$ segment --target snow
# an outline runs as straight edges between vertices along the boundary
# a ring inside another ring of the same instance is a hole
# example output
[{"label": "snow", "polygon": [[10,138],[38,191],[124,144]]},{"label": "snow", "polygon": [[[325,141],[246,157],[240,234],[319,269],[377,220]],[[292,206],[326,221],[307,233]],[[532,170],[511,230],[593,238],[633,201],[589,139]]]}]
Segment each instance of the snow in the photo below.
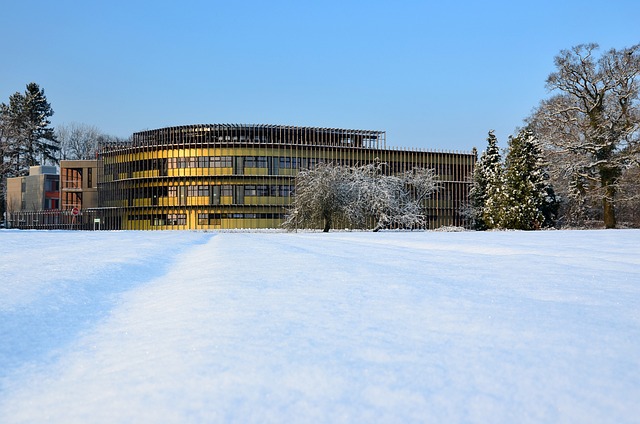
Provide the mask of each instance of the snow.
[{"label": "snow", "polygon": [[274,422],[487,422],[634,423],[640,415],[640,230],[513,232],[444,232],[220,233],[188,232],[47,232],[3,230],[0,239],[0,423],[227,422],[269,423]]}]

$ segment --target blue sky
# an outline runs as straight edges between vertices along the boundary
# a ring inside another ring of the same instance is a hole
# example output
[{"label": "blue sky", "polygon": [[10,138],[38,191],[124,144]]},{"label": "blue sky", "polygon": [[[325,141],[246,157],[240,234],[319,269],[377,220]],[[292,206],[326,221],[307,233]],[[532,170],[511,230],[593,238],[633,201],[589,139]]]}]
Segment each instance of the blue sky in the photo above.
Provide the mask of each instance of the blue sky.
[{"label": "blue sky", "polygon": [[10,94],[23,90],[31,80],[42,86],[55,112],[53,126],[75,122],[94,125],[105,133],[125,137],[138,130],[199,123],[253,123],[386,130],[388,145],[423,149],[456,150],[484,149],[487,131],[494,128],[502,146],[540,100],[548,96],[544,80],[553,69],[553,58],[559,51],[581,43],[598,42],[603,50],[630,46],[640,42],[640,4],[637,0],[585,1],[401,1],[201,1],[16,1],[4,1],[0,15],[0,101],[7,103]]}]

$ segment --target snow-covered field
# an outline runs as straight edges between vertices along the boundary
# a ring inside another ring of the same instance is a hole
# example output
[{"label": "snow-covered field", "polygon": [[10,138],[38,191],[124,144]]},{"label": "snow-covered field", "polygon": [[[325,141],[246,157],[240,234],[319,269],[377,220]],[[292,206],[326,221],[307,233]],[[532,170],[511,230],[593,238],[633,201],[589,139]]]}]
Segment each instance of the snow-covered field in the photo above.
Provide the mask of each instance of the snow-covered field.
[{"label": "snow-covered field", "polygon": [[346,423],[471,422],[640,423],[640,230],[459,233],[423,232],[344,233],[46,232],[0,230],[0,423],[228,422],[257,423],[283,422]]}]

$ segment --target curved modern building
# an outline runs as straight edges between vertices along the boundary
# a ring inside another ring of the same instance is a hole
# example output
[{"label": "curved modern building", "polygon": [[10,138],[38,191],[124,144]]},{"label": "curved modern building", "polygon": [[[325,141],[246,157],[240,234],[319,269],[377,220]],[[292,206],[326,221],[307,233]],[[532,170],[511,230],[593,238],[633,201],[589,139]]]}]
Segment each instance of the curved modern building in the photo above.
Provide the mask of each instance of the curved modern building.
[{"label": "curved modern building", "polygon": [[98,211],[105,229],[209,229],[278,228],[283,221],[295,189],[295,176],[300,169],[311,168],[321,162],[350,165],[368,163],[378,160],[386,163],[389,173],[397,173],[417,167],[433,168],[441,181],[441,189],[435,193],[425,206],[430,228],[448,225],[463,227],[466,223],[460,211],[468,196],[470,178],[476,158],[472,153],[448,153],[386,148],[385,132],[377,131],[267,125],[214,124],[171,127],[135,133],[128,144],[108,147],[99,155],[98,176]]}]

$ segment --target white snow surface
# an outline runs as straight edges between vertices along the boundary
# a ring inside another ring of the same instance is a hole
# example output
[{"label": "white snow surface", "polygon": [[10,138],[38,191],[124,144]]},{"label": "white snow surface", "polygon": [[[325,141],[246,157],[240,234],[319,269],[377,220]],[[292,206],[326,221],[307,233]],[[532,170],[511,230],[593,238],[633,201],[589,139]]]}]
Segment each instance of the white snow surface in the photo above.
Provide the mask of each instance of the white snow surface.
[{"label": "white snow surface", "polygon": [[0,232],[0,423],[236,422],[249,423],[299,422],[336,423],[490,422],[495,423],[640,423],[640,230],[513,232],[410,232],[258,233],[150,232],[48,232],[4,230]]}]

